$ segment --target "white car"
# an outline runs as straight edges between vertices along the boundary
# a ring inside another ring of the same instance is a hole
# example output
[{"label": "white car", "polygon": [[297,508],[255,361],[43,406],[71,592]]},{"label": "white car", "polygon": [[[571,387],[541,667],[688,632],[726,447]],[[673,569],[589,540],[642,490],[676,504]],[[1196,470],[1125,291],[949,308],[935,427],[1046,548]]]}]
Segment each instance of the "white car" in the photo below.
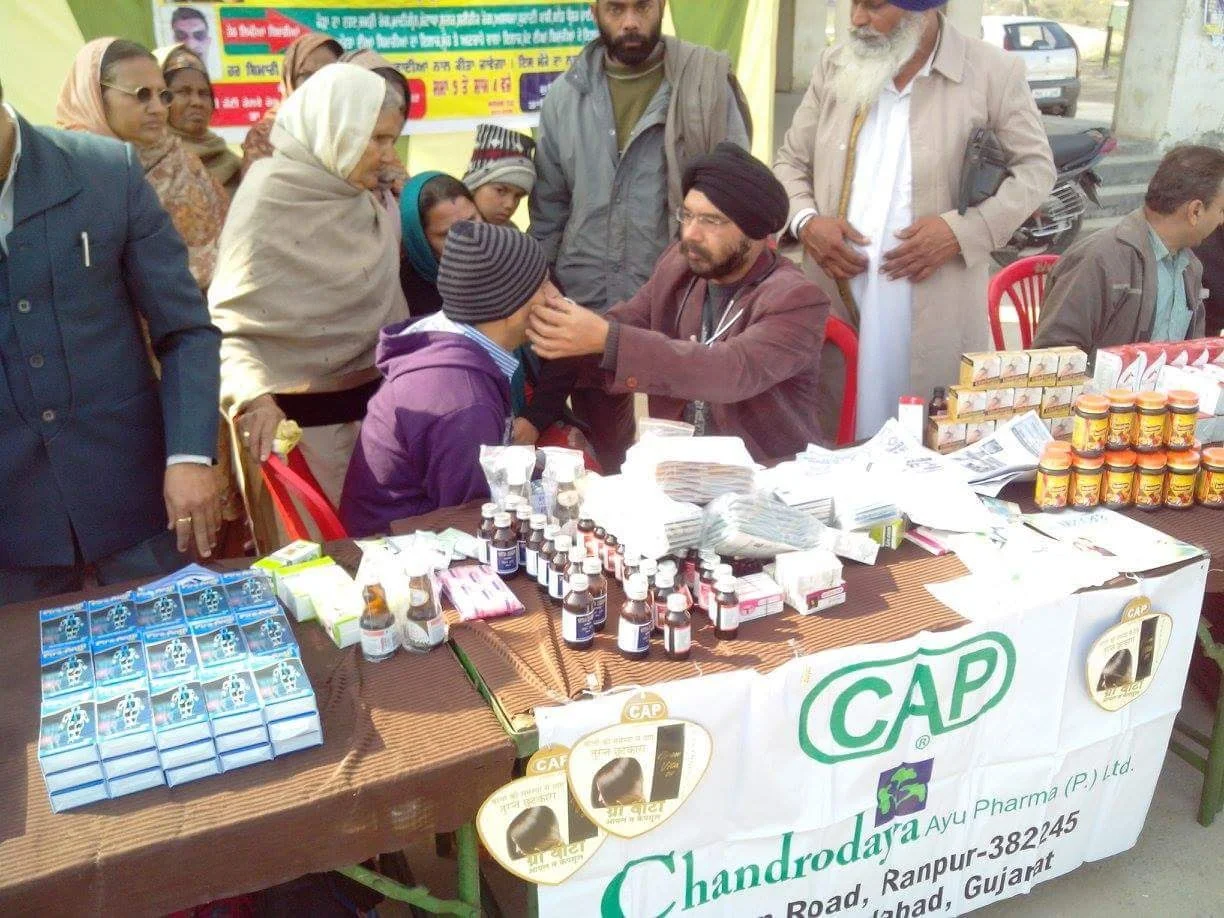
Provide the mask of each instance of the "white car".
[{"label": "white car", "polygon": [[983,39],[991,44],[1022,56],[1026,64],[1028,81],[1040,111],[1074,117],[1080,92],[1079,68],[1080,58],[1078,47],[1069,33],[1055,21],[1034,17],[1012,16],[982,16]]}]

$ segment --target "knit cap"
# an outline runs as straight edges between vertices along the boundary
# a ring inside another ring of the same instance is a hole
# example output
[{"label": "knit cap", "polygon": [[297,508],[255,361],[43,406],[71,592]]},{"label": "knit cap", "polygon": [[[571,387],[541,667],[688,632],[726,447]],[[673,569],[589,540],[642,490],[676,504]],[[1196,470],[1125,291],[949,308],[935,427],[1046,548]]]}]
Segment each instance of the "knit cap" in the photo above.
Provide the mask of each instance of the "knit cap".
[{"label": "knit cap", "polygon": [[503,182],[522,189],[525,193],[530,193],[534,185],[536,174],[533,158],[536,143],[530,137],[496,124],[480,124],[477,128],[475,146],[470,164],[462,180],[469,190],[475,192],[479,187],[492,182]]},{"label": "knit cap", "polygon": [[461,220],[453,226],[446,237],[437,280],[437,288],[443,301],[442,312],[455,322],[474,324],[506,318],[520,309],[534,294],[546,277],[548,263],[537,241],[513,227]]}]

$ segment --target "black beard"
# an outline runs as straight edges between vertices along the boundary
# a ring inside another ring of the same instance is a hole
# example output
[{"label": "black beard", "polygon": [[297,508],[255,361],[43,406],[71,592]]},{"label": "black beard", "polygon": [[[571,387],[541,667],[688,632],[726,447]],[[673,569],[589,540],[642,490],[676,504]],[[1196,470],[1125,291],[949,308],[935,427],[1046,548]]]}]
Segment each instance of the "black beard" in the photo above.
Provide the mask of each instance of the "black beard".
[{"label": "black beard", "polygon": [[647,60],[656,48],[662,36],[662,26],[661,21],[649,35],[634,34],[634,38],[642,37],[645,41],[639,45],[631,45],[624,39],[615,39],[599,25],[599,32],[608,54],[612,59],[627,66],[636,66]]},{"label": "black beard", "polygon": [[[720,262],[712,264],[710,268],[703,270],[694,269],[690,261],[690,270],[699,277],[706,279],[714,279],[726,276],[739,270],[745,265],[752,243],[747,239],[743,239],[737,249]],[[682,241],[680,245],[680,253],[687,258],[692,252],[708,260],[711,253],[701,248]]]}]

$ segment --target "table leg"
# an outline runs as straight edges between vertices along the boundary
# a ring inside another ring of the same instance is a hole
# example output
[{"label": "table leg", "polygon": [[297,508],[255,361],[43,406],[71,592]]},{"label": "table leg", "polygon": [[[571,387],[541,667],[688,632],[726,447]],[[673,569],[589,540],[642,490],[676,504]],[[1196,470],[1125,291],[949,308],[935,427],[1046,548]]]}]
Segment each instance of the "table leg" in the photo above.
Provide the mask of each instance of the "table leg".
[{"label": "table leg", "polygon": [[[477,893],[475,907],[467,901],[444,900],[433,897],[425,887],[408,887],[360,865],[336,868],[337,872],[380,893],[386,898],[408,904],[434,914],[458,916],[462,918],[480,918],[479,897],[479,875],[477,871]],[[461,848],[460,871],[460,888],[462,897],[463,883],[463,865]],[[470,823],[466,828],[471,829]]]},{"label": "table leg", "polygon": [[1204,826],[1210,826],[1224,803],[1224,690],[1217,699],[1214,728],[1212,732],[1204,774],[1204,785],[1200,802],[1199,823]]},{"label": "table leg", "polygon": [[473,823],[469,822],[456,829],[457,857],[457,874],[458,896],[461,901],[473,907],[478,915],[481,904],[481,891],[478,842]]}]

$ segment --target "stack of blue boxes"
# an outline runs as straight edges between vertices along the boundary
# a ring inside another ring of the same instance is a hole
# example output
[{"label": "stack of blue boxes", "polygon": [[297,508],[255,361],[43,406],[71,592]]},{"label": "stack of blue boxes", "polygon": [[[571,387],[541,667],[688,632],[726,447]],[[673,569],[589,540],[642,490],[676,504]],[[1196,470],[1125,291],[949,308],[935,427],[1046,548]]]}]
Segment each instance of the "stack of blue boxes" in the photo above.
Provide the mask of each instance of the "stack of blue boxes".
[{"label": "stack of blue boxes", "polygon": [[191,573],[170,582],[114,597],[41,612],[42,700],[39,758],[54,812],[166,784],[171,787],[323,743],[317,704],[290,625],[279,606],[268,574],[255,570],[222,575]]}]

